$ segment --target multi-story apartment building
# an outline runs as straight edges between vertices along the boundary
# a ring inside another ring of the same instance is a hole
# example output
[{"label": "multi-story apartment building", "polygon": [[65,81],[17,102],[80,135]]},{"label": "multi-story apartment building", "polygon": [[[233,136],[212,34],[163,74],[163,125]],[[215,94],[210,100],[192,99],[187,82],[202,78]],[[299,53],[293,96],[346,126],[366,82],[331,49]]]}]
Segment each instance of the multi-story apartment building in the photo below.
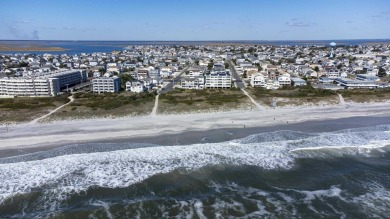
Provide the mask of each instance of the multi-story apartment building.
[{"label": "multi-story apartment building", "polygon": [[231,88],[231,76],[229,72],[227,71],[223,72],[214,73],[206,74],[205,77],[205,88]]},{"label": "multi-story apartment building", "polygon": [[0,95],[9,96],[55,96],[59,93],[60,89],[59,82],[58,78],[36,79],[29,79],[11,78],[13,79],[6,78],[2,78],[0,81]]},{"label": "multi-story apartment building", "polygon": [[87,72],[84,70],[79,70],[74,70],[56,71],[40,75],[39,74],[36,78],[40,79],[49,78],[58,78],[60,87],[62,89],[84,82],[87,80]]},{"label": "multi-story apartment building", "polygon": [[58,71],[46,73],[42,73],[31,76],[18,78],[4,78],[0,79],[0,95],[9,96],[56,96],[60,91],[60,89],[68,87],[86,81],[87,77],[86,71],[78,70],[69,70],[65,71]]},{"label": "multi-story apartment building", "polygon": [[97,78],[92,80],[93,90],[93,92],[99,93],[112,92],[110,93],[119,92],[120,88],[121,82],[119,77],[114,76],[112,77],[105,77]]},{"label": "multi-story apartment building", "polygon": [[200,76],[196,77],[186,77],[182,79],[181,80],[181,88],[186,89],[203,89],[204,87],[205,81],[203,76]]}]

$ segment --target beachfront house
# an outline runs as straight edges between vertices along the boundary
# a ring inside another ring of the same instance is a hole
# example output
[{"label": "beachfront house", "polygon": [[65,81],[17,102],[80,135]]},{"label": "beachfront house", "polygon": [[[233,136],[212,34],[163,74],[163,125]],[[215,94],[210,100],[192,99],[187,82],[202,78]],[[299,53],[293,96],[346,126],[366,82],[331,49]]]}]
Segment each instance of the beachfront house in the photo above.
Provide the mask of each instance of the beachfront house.
[{"label": "beachfront house", "polygon": [[203,76],[199,76],[195,77],[186,77],[181,79],[180,84],[181,88],[186,89],[204,89],[205,85],[205,81]]},{"label": "beachfront house", "polygon": [[148,89],[144,86],[144,82],[140,81],[129,81],[125,83],[126,87],[126,91],[134,92],[135,93],[139,93],[143,92]]},{"label": "beachfront house", "polygon": [[261,74],[259,73],[257,73],[251,76],[250,85],[253,87],[261,87],[265,88],[267,84],[266,82],[266,78]]},{"label": "beachfront house", "polygon": [[280,86],[290,86],[291,84],[290,74],[286,73],[278,77],[278,81]]}]

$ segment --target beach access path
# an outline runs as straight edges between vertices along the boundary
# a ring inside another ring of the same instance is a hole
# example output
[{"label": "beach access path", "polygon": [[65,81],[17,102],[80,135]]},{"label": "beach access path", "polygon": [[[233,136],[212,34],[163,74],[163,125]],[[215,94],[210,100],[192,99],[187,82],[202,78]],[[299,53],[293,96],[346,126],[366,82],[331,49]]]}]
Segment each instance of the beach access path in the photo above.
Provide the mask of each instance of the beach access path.
[{"label": "beach access path", "polygon": [[237,72],[234,63],[230,60],[229,59],[229,64],[234,81],[235,84],[237,88],[239,88],[251,101],[259,110],[263,110],[266,108],[260,104],[253,99],[250,95],[245,89],[245,83]]},{"label": "beach access path", "polygon": [[73,96],[69,96],[68,99],[70,100],[69,102],[62,105],[53,110],[46,114],[40,117],[35,119],[30,122],[32,124],[34,124],[47,117],[56,112],[62,108],[68,105],[74,101],[74,96],[72,95]]},{"label": "beach access path", "polygon": [[156,116],[157,115],[158,105],[159,98],[159,94],[158,93],[155,97],[155,103],[151,113],[151,116]]}]

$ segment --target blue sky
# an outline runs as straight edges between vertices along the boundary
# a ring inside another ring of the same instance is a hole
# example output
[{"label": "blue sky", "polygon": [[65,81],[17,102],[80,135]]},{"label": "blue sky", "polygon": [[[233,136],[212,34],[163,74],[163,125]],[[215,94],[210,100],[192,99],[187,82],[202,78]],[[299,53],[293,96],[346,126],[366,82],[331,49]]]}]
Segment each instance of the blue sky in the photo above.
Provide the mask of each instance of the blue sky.
[{"label": "blue sky", "polygon": [[139,0],[135,1],[107,0],[55,0],[49,1],[33,0],[0,0],[0,39],[19,40],[39,39],[44,40],[315,40],[338,39],[390,39],[390,0],[238,0],[234,1],[204,0]]}]

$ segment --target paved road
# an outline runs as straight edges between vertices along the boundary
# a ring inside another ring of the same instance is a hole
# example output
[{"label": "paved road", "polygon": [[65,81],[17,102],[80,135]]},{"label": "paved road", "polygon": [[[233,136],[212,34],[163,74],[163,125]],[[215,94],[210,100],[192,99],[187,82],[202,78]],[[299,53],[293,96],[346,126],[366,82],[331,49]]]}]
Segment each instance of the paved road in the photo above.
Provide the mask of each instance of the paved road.
[{"label": "paved road", "polygon": [[230,71],[232,75],[233,79],[236,82],[234,82],[237,86],[238,87],[236,88],[245,89],[245,85],[240,76],[237,72],[234,66],[234,64],[230,59],[229,61]]},{"label": "paved road", "polygon": [[166,93],[173,89],[174,83],[176,83],[174,84],[180,83],[181,77],[182,74],[189,69],[192,65],[191,63],[190,65],[189,65],[180,72],[177,76],[172,79],[164,79],[164,82],[169,82],[160,93]]}]

